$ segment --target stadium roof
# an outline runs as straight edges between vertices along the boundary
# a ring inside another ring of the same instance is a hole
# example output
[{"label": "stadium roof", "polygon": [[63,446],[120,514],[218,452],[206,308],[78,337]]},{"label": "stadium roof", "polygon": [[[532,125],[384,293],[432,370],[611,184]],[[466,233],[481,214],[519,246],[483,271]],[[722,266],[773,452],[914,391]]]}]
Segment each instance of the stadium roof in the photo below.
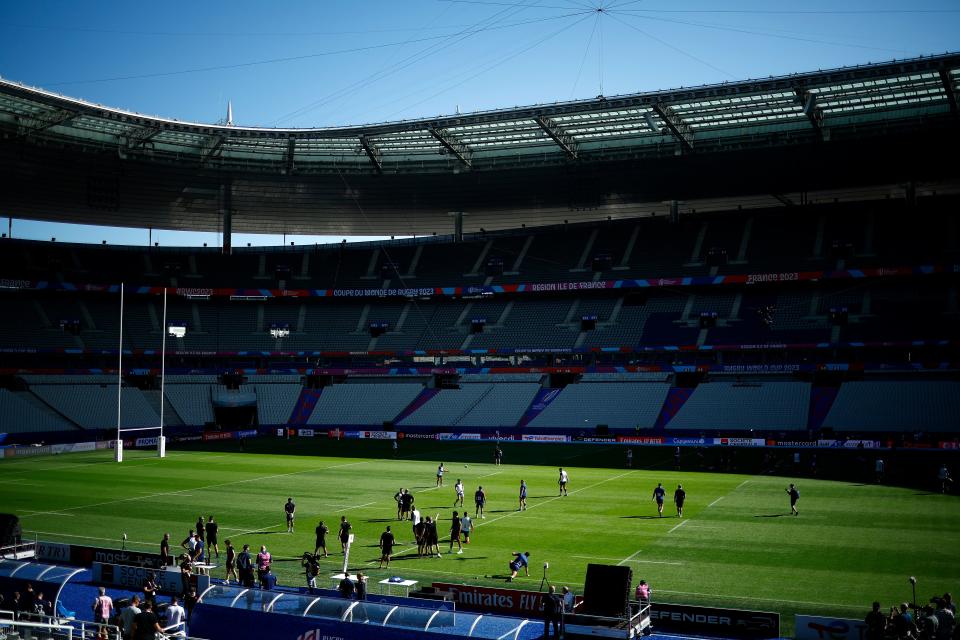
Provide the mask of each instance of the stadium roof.
[{"label": "stadium roof", "polygon": [[738,82],[455,115],[389,123],[317,129],[258,128],[185,122],[110,108],[0,79],[0,133],[9,139],[67,146],[87,150],[114,150],[123,158],[278,175],[332,173],[450,173],[672,155],[705,149],[733,148],[745,139],[784,134],[829,141],[833,131],[957,113],[957,87],[960,80],[960,53]]}]

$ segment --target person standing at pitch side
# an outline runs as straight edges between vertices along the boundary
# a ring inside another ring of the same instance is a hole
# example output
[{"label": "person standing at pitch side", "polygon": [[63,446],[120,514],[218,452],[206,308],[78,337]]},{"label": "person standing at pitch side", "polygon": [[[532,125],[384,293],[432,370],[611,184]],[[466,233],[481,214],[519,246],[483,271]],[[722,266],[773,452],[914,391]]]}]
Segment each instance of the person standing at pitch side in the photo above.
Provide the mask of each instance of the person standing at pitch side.
[{"label": "person standing at pitch side", "polygon": [[676,506],[677,512],[678,517],[682,518],[683,514],[683,507],[686,495],[686,492],[679,483],[674,495],[674,501]]}]

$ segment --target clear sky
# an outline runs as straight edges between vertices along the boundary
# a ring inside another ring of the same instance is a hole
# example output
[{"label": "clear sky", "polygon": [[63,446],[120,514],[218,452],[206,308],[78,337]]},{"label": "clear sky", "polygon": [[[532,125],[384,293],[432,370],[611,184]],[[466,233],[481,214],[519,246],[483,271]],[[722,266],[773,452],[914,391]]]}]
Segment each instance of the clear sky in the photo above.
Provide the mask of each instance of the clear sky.
[{"label": "clear sky", "polygon": [[[307,127],[369,123],[495,108],[737,80],[960,50],[960,4],[955,0],[812,0],[802,3],[762,0],[293,0],[278,2],[246,0],[187,2],[76,2],[38,0],[5,3],[0,18],[0,76],[117,108],[192,121],[215,122],[224,118],[228,99],[237,125]],[[146,232],[87,231],[16,220],[14,236],[146,244]],[[213,235],[161,233],[161,244],[217,242]],[[266,243],[279,244],[283,239],[271,236]]]}]

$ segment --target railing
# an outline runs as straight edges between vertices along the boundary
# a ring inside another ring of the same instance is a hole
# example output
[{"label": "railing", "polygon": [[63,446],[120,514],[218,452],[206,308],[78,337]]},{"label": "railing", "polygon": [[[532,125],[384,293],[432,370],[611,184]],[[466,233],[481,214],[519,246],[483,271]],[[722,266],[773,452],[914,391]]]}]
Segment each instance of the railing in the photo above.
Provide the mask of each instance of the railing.
[{"label": "railing", "polygon": [[632,600],[622,616],[602,616],[577,613],[564,613],[562,617],[564,628],[573,634],[582,633],[596,636],[616,638],[634,638],[640,635],[647,635],[651,626],[650,612],[651,608],[649,601],[638,602]]},{"label": "railing", "polygon": [[62,629],[70,628],[72,635],[68,636],[55,635],[54,638],[68,637],[72,640],[122,640],[121,630],[116,625],[101,624],[57,616],[23,612],[16,614],[12,611],[0,610],[0,628],[10,623],[21,624],[39,625],[43,627]]},{"label": "railing", "polygon": [[79,638],[79,634],[75,635],[75,628],[68,625],[50,624],[31,622],[27,622],[20,620],[6,619],[0,621],[0,640],[5,640],[11,636],[23,640],[41,640],[74,640],[75,637]]},{"label": "railing", "polygon": [[12,559],[31,558],[35,556],[36,541],[29,541],[25,542],[19,541],[10,545],[0,546],[0,558],[7,559]]}]

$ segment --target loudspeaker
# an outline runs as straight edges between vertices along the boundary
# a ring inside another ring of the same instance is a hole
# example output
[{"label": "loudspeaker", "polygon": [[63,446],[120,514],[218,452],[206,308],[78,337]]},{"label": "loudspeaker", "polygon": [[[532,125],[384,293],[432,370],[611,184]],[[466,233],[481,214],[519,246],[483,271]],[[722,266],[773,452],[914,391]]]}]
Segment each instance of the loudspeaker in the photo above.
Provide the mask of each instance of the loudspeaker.
[{"label": "loudspeaker", "polygon": [[583,602],[579,613],[583,614],[610,617],[621,617],[628,611],[632,580],[632,568],[625,566],[588,564],[584,587]]},{"label": "loudspeaker", "polygon": [[7,546],[19,543],[22,535],[21,525],[17,516],[12,514],[0,514],[0,546]]}]

